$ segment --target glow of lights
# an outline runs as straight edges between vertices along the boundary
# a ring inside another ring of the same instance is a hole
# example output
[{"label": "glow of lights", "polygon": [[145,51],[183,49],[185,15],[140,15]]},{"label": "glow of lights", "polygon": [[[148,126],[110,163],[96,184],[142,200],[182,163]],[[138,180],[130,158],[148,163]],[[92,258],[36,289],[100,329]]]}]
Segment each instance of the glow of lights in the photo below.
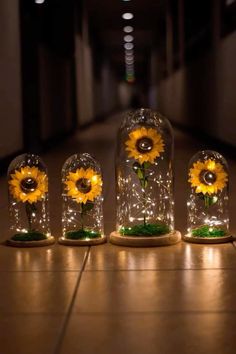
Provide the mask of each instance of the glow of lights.
[{"label": "glow of lights", "polygon": [[35,4],[43,4],[45,1],[46,0],[35,0]]},{"label": "glow of lights", "polygon": [[128,64],[134,64],[134,60],[133,57],[126,57],[125,59],[125,63]]},{"label": "glow of lights", "polygon": [[134,15],[131,13],[127,13],[129,12],[125,13],[122,14],[122,18],[126,20],[130,20],[133,19]]},{"label": "glow of lights", "polygon": [[227,0],[226,3],[227,6],[229,6],[235,2],[235,0]]},{"label": "glow of lights", "polygon": [[128,56],[133,56],[133,50],[125,50],[125,55]]},{"label": "glow of lights", "polygon": [[126,68],[126,72],[129,74],[133,75],[134,71],[134,69],[132,68]]},{"label": "glow of lights", "polygon": [[134,55],[133,54],[127,55],[126,53],[125,58],[125,59],[132,60],[134,60]]},{"label": "glow of lights", "polygon": [[134,48],[134,47],[133,43],[125,43],[124,46],[125,49],[130,50]]},{"label": "glow of lights", "polygon": [[123,29],[123,31],[126,33],[130,33],[134,31],[132,30],[134,30],[132,26],[125,26]]},{"label": "glow of lights", "polygon": [[135,38],[131,35],[125,35],[124,37],[124,41],[127,42],[132,42],[134,39]]}]

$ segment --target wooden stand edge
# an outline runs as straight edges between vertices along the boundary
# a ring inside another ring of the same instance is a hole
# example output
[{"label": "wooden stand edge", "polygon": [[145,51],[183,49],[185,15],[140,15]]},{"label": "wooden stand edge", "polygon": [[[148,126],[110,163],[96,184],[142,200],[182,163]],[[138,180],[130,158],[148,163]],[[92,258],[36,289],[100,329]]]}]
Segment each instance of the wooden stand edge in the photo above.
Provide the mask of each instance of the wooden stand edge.
[{"label": "wooden stand edge", "polygon": [[34,241],[15,241],[11,239],[9,239],[6,241],[6,245],[14,247],[22,247],[20,248],[28,247],[26,248],[33,247],[40,247],[47,246],[51,245],[55,243],[55,238],[52,236],[51,236],[44,240]]},{"label": "wooden stand edge", "polygon": [[230,242],[234,241],[235,239],[232,235],[228,235],[220,237],[200,237],[192,236],[189,234],[185,234],[187,235],[183,235],[182,237],[185,242],[195,243],[204,244],[216,244]]},{"label": "wooden stand edge", "polygon": [[115,231],[110,234],[110,236],[109,240],[112,244],[124,246],[135,247],[151,247],[166,246],[173,245],[181,241],[181,234],[180,232],[175,230],[167,234],[159,236],[153,236],[149,237],[141,236],[124,236],[119,233],[120,232]]},{"label": "wooden stand edge", "polygon": [[89,240],[74,240],[68,239],[64,237],[60,237],[58,240],[58,243],[62,245],[73,246],[85,246],[92,245],[90,246],[102,244],[106,242],[107,241],[106,236],[103,236],[101,237]]}]

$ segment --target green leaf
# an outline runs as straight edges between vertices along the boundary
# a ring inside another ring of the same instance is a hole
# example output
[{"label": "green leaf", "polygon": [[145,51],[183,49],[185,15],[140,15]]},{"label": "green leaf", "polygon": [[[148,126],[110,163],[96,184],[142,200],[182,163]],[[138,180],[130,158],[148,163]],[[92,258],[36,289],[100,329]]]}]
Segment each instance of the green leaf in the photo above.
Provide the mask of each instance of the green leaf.
[{"label": "green leaf", "polygon": [[140,180],[144,178],[144,177],[143,173],[141,169],[138,169],[137,172],[138,177]]},{"label": "green leaf", "polygon": [[144,181],[144,187],[145,189],[148,185],[148,178],[146,177]]},{"label": "green leaf", "polygon": [[145,162],[142,164],[144,169],[146,169],[150,167],[152,165],[148,162]]}]

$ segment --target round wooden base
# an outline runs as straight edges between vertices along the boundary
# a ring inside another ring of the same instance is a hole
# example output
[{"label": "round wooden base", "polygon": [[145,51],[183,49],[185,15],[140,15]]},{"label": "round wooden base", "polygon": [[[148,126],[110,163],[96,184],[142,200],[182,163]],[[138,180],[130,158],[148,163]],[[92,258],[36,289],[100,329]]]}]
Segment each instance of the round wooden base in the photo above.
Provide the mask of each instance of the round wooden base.
[{"label": "round wooden base", "polygon": [[86,246],[90,245],[90,246],[102,244],[106,242],[106,236],[102,236],[97,238],[85,240],[78,240],[68,239],[64,237],[60,237],[58,241],[59,244],[70,246]]},{"label": "round wooden base", "polygon": [[38,247],[47,246],[51,245],[55,243],[55,240],[53,236],[51,236],[44,240],[34,241],[15,241],[11,239],[8,239],[6,242],[7,245],[14,247],[34,247]]},{"label": "round wooden base", "polygon": [[235,239],[234,238],[232,235],[228,235],[220,237],[197,237],[191,235],[191,234],[187,234],[182,236],[183,240],[187,242],[193,243],[206,244],[217,244],[222,243],[231,242]]},{"label": "round wooden base", "polygon": [[110,234],[110,239],[109,237],[110,242],[116,245],[134,247],[147,247],[166,246],[173,245],[181,241],[181,233],[178,231],[173,231],[168,234],[163,235],[159,236],[153,236],[149,237],[141,236],[124,236],[119,233],[120,232],[115,231]]}]

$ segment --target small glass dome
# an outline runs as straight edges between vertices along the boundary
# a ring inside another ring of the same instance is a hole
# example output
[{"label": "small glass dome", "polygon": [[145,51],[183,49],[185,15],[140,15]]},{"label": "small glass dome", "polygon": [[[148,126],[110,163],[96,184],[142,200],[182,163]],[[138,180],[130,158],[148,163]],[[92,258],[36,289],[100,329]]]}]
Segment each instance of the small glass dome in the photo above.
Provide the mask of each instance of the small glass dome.
[{"label": "small glass dome", "polygon": [[80,244],[80,241],[85,241],[88,243],[94,243],[89,241],[94,241],[98,243],[104,242],[103,219],[103,208],[102,185],[103,184],[101,170],[99,163],[87,153],[75,154],[67,159],[62,169],[62,225],[63,237],[60,239],[61,243],[71,243],[66,241],[71,241]]},{"label": "small glass dome", "polygon": [[52,243],[54,239],[51,235],[49,224],[50,220],[49,216],[48,197],[48,178],[47,169],[44,163],[40,157],[32,154],[22,154],[14,159],[11,163],[8,169],[8,181],[9,203],[10,225],[10,229],[13,235],[11,238],[10,243],[14,245],[18,242],[22,245],[40,245]]},{"label": "small glass dome", "polygon": [[216,238],[228,236],[229,228],[228,199],[228,190],[229,176],[227,162],[218,152],[207,150],[199,152],[193,156],[189,163],[188,176],[189,187],[187,204],[188,220],[188,233],[185,237],[208,238]]},{"label": "small glass dome", "polygon": [[117,230],[121,236],[129,236],[148,237],[166,235],[173,231],[174,227],[174,218],[173,209],[174,205],[173,194],[173,135],[171,126],[168,120],[158,113],[154,112],[149,109],[140,109],[128,114],[124,120],[121,126],[118,137],[116,166],[117,194]]}]

